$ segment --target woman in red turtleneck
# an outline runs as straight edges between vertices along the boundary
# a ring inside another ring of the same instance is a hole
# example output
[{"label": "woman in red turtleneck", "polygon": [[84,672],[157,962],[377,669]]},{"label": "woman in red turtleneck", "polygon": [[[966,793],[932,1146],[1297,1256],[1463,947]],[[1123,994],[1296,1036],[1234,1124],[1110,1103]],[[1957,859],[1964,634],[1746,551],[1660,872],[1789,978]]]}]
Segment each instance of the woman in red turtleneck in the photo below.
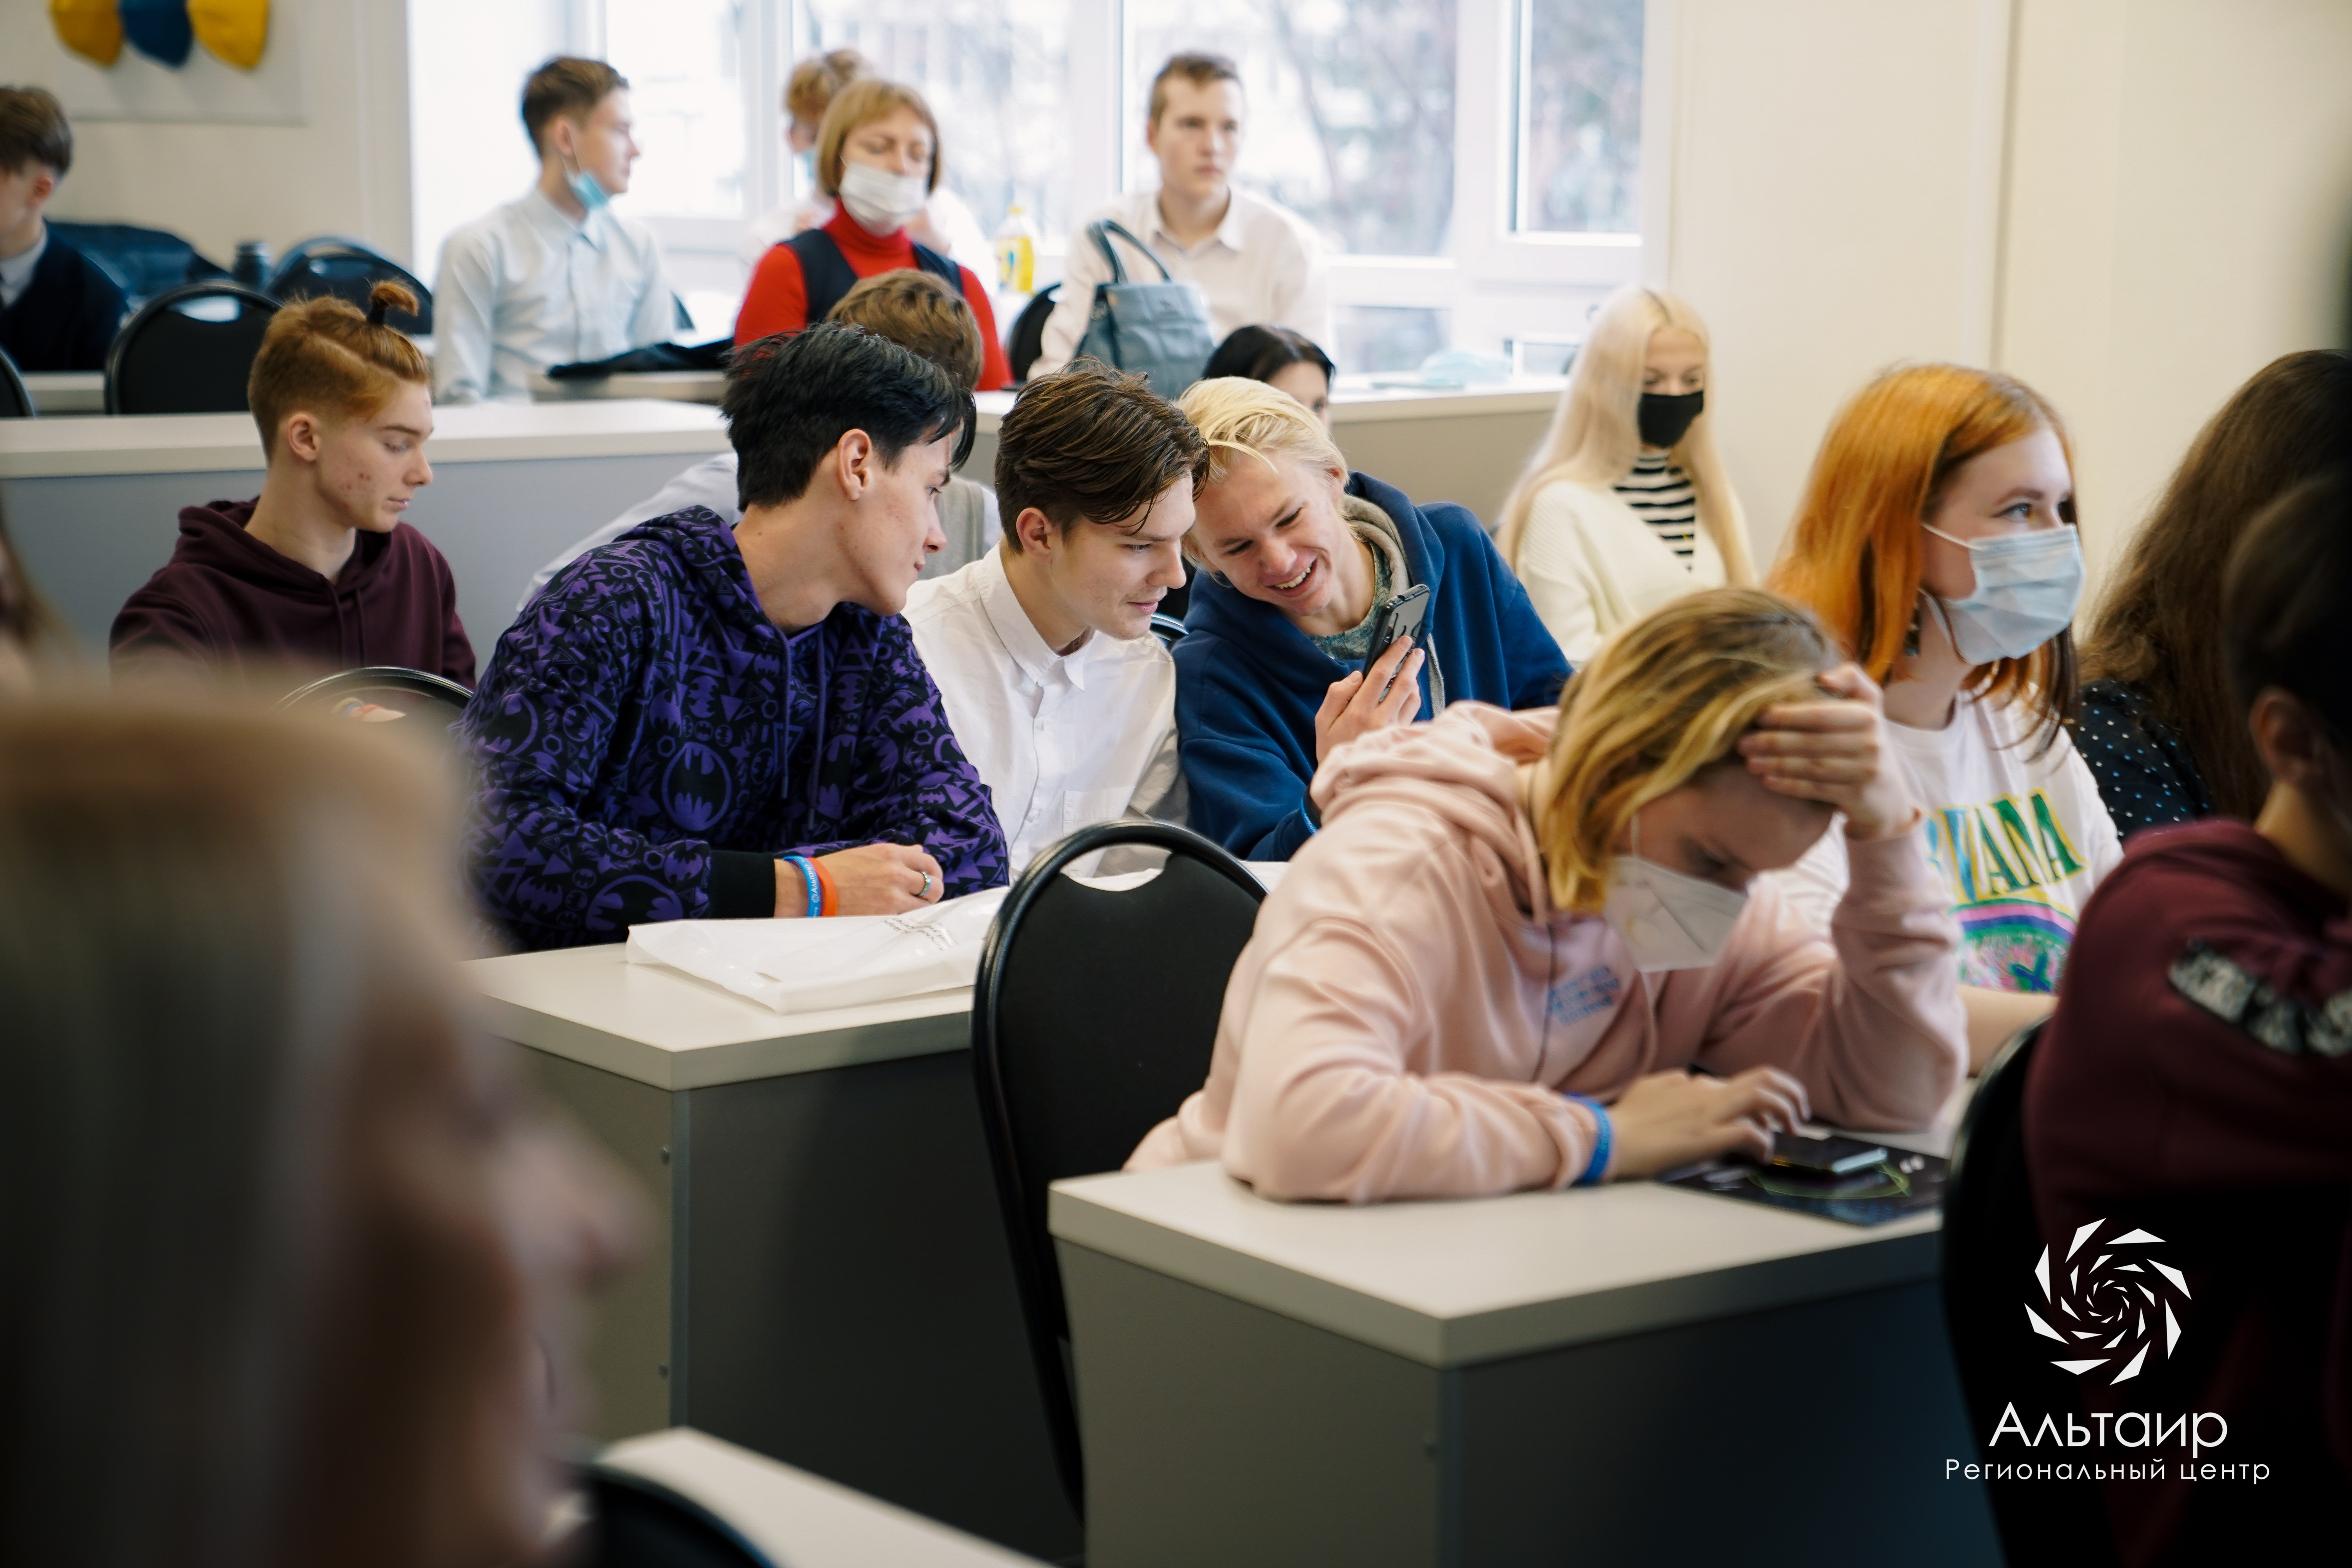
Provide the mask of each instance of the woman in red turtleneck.
[{"label": "woman in red turtleneck", "polygon": [[733,341],[739,344],[821,321],[858,279],[898,269],[929,270],[960,290],[980,326],[985,354],[978,390],[996,390],[1010,384],[1011,375],[987,294],[971,269],[912,241],[906,225],[921,212],[939,178],[937,121],[919,91],[900,84],[867,79],[842,89],[828,107],[814,153],[819,187],[839,204],[831,221],[771,247],[761,259],[739,312]]}]

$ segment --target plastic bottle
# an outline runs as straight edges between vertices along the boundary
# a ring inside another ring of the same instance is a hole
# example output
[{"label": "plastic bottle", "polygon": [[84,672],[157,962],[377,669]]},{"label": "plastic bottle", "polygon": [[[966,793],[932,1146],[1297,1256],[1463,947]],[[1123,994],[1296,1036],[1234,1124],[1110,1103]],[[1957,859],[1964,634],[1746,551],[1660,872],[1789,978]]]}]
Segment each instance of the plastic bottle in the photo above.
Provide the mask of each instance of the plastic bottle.
[{"label": "plastic bottle", "polygon": [[1024,296],[1034,292],[1036,236],[1021,205],[1011,205],[995,234],[993,241],[1001,289]]}]

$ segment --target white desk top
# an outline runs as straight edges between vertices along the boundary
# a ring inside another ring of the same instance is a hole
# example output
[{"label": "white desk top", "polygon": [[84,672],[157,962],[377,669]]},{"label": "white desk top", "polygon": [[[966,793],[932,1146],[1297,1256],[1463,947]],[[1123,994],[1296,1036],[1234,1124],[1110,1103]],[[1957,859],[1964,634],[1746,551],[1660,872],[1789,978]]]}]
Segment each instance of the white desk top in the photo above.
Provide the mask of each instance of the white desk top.
[{"label": "white desk top", "polygon": [[[689,403],[641,400],[539,404],[495,403],[436,408],[427,457],[436,465],[508,460],[675,454],[684,462],[724,449],[728,440],[716,409]],[[249,414],[100,416],[0,421],[0,479],[258,470],[265,466],[258,433]]]},{"label": "white desk top", "polygon": [[491,1032],[509,1040],[666,1089],[693,1089],[968,1048],[971,992],[967,989],[812,1014],[786,1016],[671,969],[625,961],[625,943],[473,960],[462,966],[478,991]]},{"label": "white desk top", "polygon": [[[1454,1366],[1924,1279],[1937,1275],[1940,1216],[1930,1213],[1866,1228],[1779,1208],[1643,1182],[1467,1201],[1353,1206],[1265,1201],[1211,1162],[1150,1173],[1105,1174],[1055,1184],[1048,1203],[1054,1236],[1434,1367]],[[1888,1142],[1940,1151],[1948,1145],[1950,1108],[1935,1133]]]},{"label": "white desk top", "polygon": [[1032,1559],[693,1429],[680,1427],[622,1440],[599,1456],[604,1464],[652,1480],[707,1508],[784,1568],[1008,1568],[1036,1563]]},{"label": "white desk top", "polygon": [[44,416],[75,414],[99,414],[103,412],[105,377],[103,372],[48,372],[25,374],[23,379],[37,412]]}]

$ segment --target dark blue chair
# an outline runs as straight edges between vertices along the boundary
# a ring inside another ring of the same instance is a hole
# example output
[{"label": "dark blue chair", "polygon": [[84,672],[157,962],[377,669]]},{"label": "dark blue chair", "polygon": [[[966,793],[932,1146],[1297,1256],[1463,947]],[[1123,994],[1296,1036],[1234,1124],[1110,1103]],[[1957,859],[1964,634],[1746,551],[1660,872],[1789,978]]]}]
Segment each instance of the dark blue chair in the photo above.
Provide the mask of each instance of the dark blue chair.
[{"label": "dark blue chair", "polygon": [[266,291],[281,302],[329,295],[347,300],[363,311],[369,310],[371,291],[378,281],[393,281],[407,289],[420,301],[416,312],[396,311],[388,312],[387,323],[415,336],[433,331],[432,292],[409,270],[360,242],[331,236],[307,239],[291,247],[270,277]]},{"label": "dark blue chair", "polygon": [[106,413],[116,415],[246,412],[247,380],[269,319],[280,307],[271,297],[232,281],[213,280],[182,285],[149,299],[119,331],[107,357]]}]

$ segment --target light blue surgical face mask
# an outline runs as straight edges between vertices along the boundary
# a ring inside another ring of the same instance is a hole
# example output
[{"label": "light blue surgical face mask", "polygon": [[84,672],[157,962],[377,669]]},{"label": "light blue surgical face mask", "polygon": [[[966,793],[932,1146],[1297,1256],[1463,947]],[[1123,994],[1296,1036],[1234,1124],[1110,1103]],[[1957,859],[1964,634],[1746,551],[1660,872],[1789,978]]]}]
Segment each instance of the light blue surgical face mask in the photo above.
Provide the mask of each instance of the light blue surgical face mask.
[{"label": "light blue surgical face mask", "polygon": [[577,200],[591,213],[610,205],[610,195],[597,179],[576,163],[567,160],[566,183]]},{"label": "light blue surgical face mask", "polygon": [[1957,652],[1972,666],[2026,656],[2070,626],[2084,587],[2084,569],[2077,529],[2070,525],[1970,542],[1958,539],[1923,523],[1927,531],[1969,550],[1975,578],[1975,590],[1962,600],[1929,595],[1941,609]]}]

